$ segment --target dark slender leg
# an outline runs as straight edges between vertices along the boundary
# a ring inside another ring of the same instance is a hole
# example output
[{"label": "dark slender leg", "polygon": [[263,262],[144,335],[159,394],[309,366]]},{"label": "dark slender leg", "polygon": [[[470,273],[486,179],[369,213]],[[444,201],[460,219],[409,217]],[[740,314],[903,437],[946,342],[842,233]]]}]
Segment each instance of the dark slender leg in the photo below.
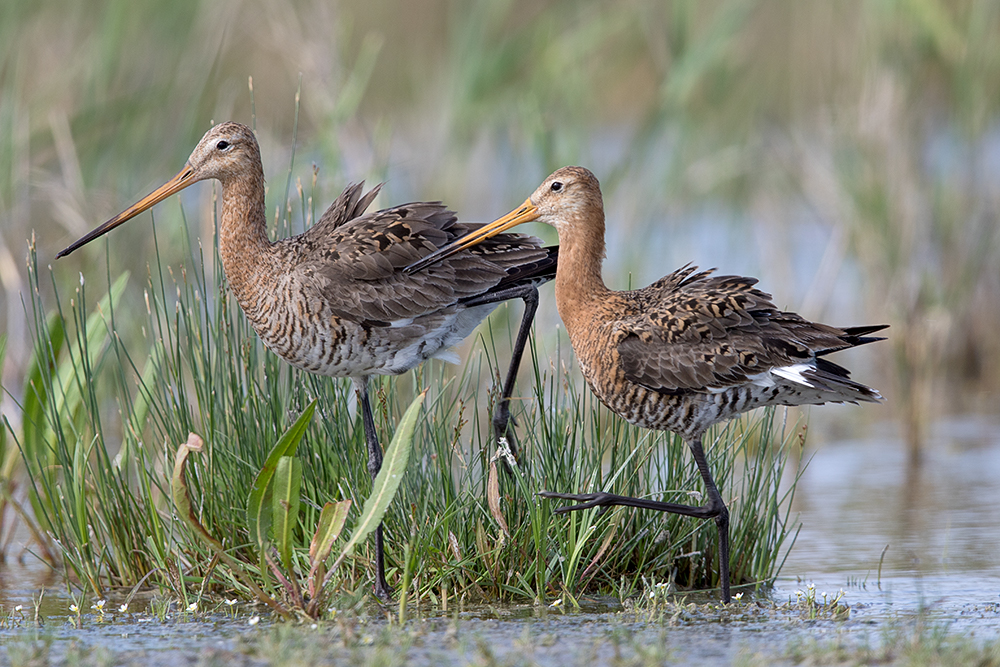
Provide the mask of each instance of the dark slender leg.
[{"label": "dark slender leg", "polygon": [[687,441],[705,485],[708,498],[706,505],[700,507],[673,503],[667,503],[606,493],[578,494],[563,494],[551,492],[540,492],[540,497],[573,501],[578,504],[556,508],[554,513],[563,513],[596,507],[627,506],[677,514],[704,519],[714,518],[717,526],[720,557],[720,579],[722,586],[722,601],[727,605],[730,601],[729,540],[729,513],[708,468],[700,437]]},{"label": "dark slender leg", "polygon": [[501,395],[493,415],[492,424],[495,438],[499,444],[505,439],[512,454],[516,457],[518,453],[518,445],[515,433],[510,423],[509,403],[513,393],[516,378],[539,302],[538,291],[533,285],[523,285],[494,293],[466,304],[472,306],[518,298],[524,301],[525,307],[511,356],[511,360],[503,386]]},{"label": "dark slender leg", "polygon": [[494,413],[492,421],[495,439],[500,443],[505,437],[513,456],[518,457],[519,447],[515,432],[511,424],[509,405],[514,389],[515,382],[537,308],[539,299],[537,290],[533,286],[530,291],[522,297],[525,305],[525,310],[522,317],[501,395]]},{"label": "dark slender leg", "polygon": [[[368,377],[362,378],[353,378],[355,388],[362,411],[363,423],[368,453],[368,469],[373,482],[382,467],[383,455],[375,428],[374,420],[368,393]],[[385,578],[383,526],[381,522],[375,532],[375,555],[376,565],[374,592],[379,599],[385,602],[391,602],[392,596],[392,591]]]},{"label": "dark slender leg", "polygon": [[731,601],[730,590],[730,573],[729,569],[730,561],[729,538],[729,512],[713,479],[708,467],[700,436],[692,440],[687,441],[703,479],[709,498],[709,506],[716,510],[715,521],[717,525],[719,547],[720,569],[720,580],[722,587],[722,596],[724,605]]}]

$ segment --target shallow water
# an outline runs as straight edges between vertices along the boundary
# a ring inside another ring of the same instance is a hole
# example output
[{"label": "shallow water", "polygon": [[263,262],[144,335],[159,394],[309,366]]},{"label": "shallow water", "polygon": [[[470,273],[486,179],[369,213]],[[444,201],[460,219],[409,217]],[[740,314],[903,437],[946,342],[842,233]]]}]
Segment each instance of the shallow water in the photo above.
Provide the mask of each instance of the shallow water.
[{"label": "shallow water", "polygon": [[830,593],[844,588],[847,602],[864,617],[927,612],[964,622],[969,605],[997,605],[1000,601],[1000,502],[1000,425],[989,419],[971,418],[937,423],[922,463],[910,466],[904,444],[891,436],[832,444],[817,451],[810,461],[797,490],[794,507],[799,514],[803,527],[776,584],[774,596],[792,596],[805,580]]},{"label": "shallow water", "polygon": [[[985,640],[1000,634],[1000,513],[1000,422],[972,417],[938,424],[922,465],[910,466],[903,443],[889,429],[873,438],[827,444],[814,453],[800,483],[793,508],[803,527],[770,596],[774,601],[796,600],[812,583],[817,597],[837,595],[841,588],[852,613],[846,622],[760,612],[752,603],[702,618],[670,613],[654,618],[623,611],[615,601],[590,600],[579,613],[524,606],[482,609],[416,621],[391,640],[378,639],[388,625],[377,613],[357,621],[361,644],[347,649],[336,624],[319,626],[316,644],[300,649],[338,654],[351,665],[377,651],[408,664],[434,665],[503,662],[544,665],[607,664],[618,656],[652,655],[666,664],[729,664],[766,658],[769,663],[788,661],[788,646],[814,640],[876,643],[887,629],[923,620]],[[266,621],[248,627],[245,613],[235,622],[220,611],[196,614],[173,613],[165,623],[145,615],[108,613],[104,624],[94,612],[84,616],[82,631],[68,622],[67,599],[56,576],[29,555],[22,566],[12,558],[0,568],[0,600],[6,615],[16,605],[23,605],[23,619],[0,631],[0,662],[7,664],[18,652],[50,641],[50,663],[61,664],[67,651],[90,647],[111,652],[116,664],[265,664],[280,657],[267,654],[275,632]],[[41,586],[49,588],[39,612],[46,622],[41,630],[30,629],[35,599]]]}]

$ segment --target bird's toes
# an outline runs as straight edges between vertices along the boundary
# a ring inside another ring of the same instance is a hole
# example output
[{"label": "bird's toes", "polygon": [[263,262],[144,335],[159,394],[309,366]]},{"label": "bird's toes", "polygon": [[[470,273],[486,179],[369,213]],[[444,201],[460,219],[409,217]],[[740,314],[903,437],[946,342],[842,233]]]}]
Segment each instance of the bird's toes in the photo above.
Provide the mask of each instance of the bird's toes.
[{"label": "bird's toes", "polygon": [[548,499],[553,499],[570,501],[578,504],[558,507],[552,511],[556,514],[561,514],[588,509],[601,505],[604,494],[599,493],[593,494],[567,494],[543,491],[536,495]]},{"label": "bird's toes", "polygon": [[381,584],[377,583],[373,588],[373,593],[376,599],[377,599],[384,604],[390,604],[393,602],[392,591],[390,587],[386,584]]},{"label": "bird's toes", "polygon": [[546,491],[542,491],[537,493],[538,496],[543,498],[576,501],[587,501],[592,499],[596,494],[570,494]]}]

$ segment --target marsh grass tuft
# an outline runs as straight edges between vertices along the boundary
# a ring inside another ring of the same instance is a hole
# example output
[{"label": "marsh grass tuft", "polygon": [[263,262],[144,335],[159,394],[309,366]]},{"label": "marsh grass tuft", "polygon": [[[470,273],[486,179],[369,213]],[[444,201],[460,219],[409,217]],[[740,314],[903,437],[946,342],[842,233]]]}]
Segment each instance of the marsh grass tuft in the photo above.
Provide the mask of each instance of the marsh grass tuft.
[{"label": "marsh grass tuft", "polygon": [[[113,587],[157,586],[162,598],[187,608],[209,595],[303,602],[300,580],[318,601],[317,578],[341,593],[341,603],[353,606],[365,590],[372,555],[360,529],[372,515],[365,506],[372,492],[354,395],[347,383],[298,372],[265,349],[228,293],[213,239],[193,241],[184,224],[188,261],[174,264],[161,259],[156,225],[152,229],[156,256],[140,280],[112,272],[108,257],[101,280],[88,273],[66,297],[53,274],[39,269],[33,245],[29,248],[29,316],[34,344],[24,387],[21,424],[6,423],[6,457],[25,469],[31,512],[23,512],[43,557],[63,567],[68,581],[97,597]],[[701,479],[678,438],[631,427],[607,412],[575,379],[573,358],[542,353],[532,346],[531,397],[516,407],[522,462],[500,475],[494,444],[488,440],[487,388],[498,385],[497,369],[511,331],[486,332],[458,372],[433,361],[405,375],[373,382],[377,428],[387,442],[407,407],[425,391],[425,412],[414,424],[417,446],[392,502],[384,502],[389,577],[399,583],[400,619],[429,603],[529,600],[576,606],[589,592],[611,593],[622,598],[646,591],[646,575],[661,573],[677,588],[717,587],[714,534],[702,522],[617,509],[601,516],[596,510],[559,518],[535,495],[542,490],[581,491],[600,488],[621,494],[697,499]],[[795,535],[788,513],[798,471],[786,469],[788,449],[802,444],[771,411],[718,428],[709,434],[709,463],[732,511],[733,581],[758,586],[774,577]],[[183,501],[170,487],[175,448],[200,433],[205,446],[182,472]],[[276,213],[278,228],[290,231],[296,203],[287,197]],[[304,225],[314,197],[297,188]],[[340,519],[332,508],[356,508]],[[314,604],[308,615],[320,617],[323,610]]]}]

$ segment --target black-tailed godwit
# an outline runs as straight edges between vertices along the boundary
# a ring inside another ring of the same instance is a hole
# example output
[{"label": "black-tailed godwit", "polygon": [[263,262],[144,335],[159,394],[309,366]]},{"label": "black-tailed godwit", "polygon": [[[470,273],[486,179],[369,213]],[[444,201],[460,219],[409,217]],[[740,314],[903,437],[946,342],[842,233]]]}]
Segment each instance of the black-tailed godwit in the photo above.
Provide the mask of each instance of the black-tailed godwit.
[{"label": "black-tailed godwit", "polygon": [[472,232],[407,267],[413,275],[516,225],[535,220],[555,226],[560,240],[560,255],[555,282],[557,307],[588,386],[608,408],[631,423],[647,428],[677,432],[689,446],[707,490],[705,506],[692,506],[603,493],[569,494],[546,492],[539,495],[576,502],[555,512],[622,505],[715,520],[719,538],[720,575],[723,602],[730,602],[729,549],[729,513],[707,465],[701,438],[709,426],[758,407],[883,400],[878,391],[850,380],[848,370],[824,358],[827,354],[881,339],[868,335],[886,327],[881,325],[842,328],[811,322],[792,312],[778,310],[769,295],[753,287],[757,279],[735,276],[715,276],[690,266],[679,269],[647,287],[630,291],[612,291],[605,286],[600,272],[605,254],[605,217],[598,179],[584,167],[565,167],[550,175],[522,206],[503,217]]}]

